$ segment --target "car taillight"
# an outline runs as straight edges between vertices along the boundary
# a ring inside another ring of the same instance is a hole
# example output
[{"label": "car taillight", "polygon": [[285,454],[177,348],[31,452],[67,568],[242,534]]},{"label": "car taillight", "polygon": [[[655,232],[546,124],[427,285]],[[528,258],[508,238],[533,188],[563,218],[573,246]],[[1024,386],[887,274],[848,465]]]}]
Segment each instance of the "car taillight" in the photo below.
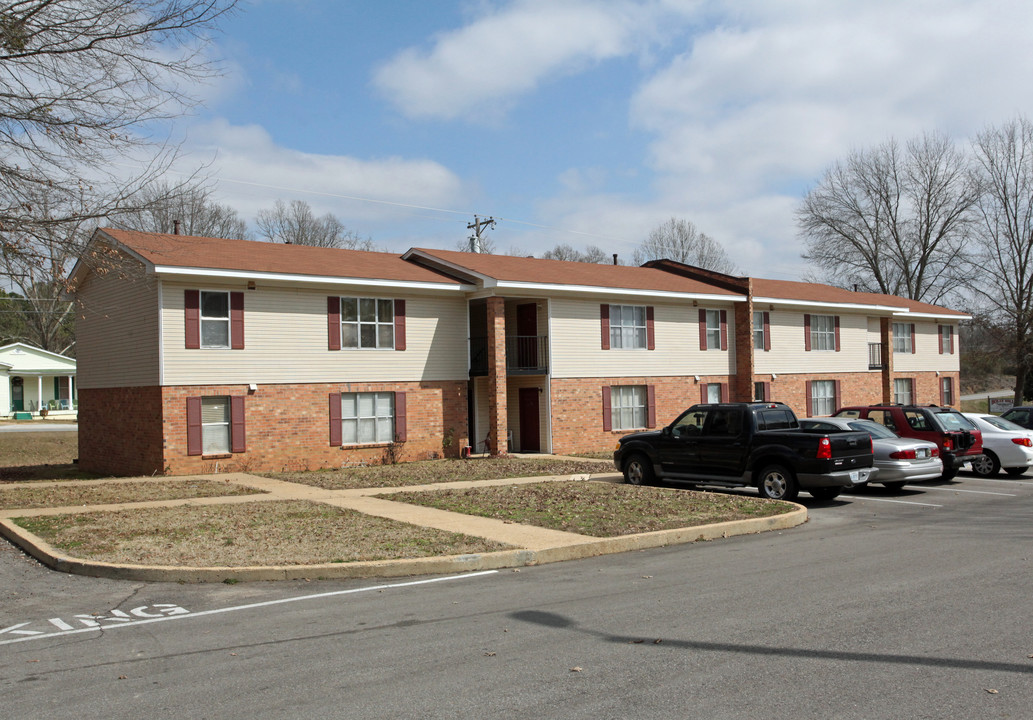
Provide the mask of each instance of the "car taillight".
[{"label": "car taillight", "polygon": [[1028,437],[1021,438],[1012,438],[1011,442],[1015,444],[1027,447],[1033,447],[1033,441]]},{"label": "car taillight", "polygon": [[824,437],[820,439],[816,457],[819,459],[831,459],[832,456],[831,451],[831,443],[829,437]]},{"label": "car taillight", "polygon": [[901,450],[890,453],[890,457],[894,459],[916,459],[916,451],[913,449],[906,450]]},{"label": "car taillight", "polygon": [[940,453],[939,448],[934,446],[934,447],[930,449],[930,453],[932,457],[939,457]]},{"label": "car taillight", "polygon": [[952,441],[950,437],[945,437],[943,440],[943,448],[946,452],[952,450]]}]

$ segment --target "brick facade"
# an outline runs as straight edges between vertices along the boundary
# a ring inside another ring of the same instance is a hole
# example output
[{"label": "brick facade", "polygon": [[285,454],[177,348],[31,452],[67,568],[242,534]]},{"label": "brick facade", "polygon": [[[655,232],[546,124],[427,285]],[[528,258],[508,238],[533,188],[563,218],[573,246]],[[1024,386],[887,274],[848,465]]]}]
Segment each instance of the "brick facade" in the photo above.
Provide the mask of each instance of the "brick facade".
[{"label": "brick facade", "polygon": [[[80,468],[93,472],[119,474],[183,474],[237,471],[270,471],[318,469],[457,456],[467,442],[467,381],[443,382],[298,384],[294,385],[259,385],[254,393],[245,385],[227,385],[101,389],[80,392]],[[332,392],[406,391],[406,441],[397,443],[337,447],[329,444],[329,396]],[[186,398],[196,396],[244,396],[246,452],[214,456],[187,455]]]}]

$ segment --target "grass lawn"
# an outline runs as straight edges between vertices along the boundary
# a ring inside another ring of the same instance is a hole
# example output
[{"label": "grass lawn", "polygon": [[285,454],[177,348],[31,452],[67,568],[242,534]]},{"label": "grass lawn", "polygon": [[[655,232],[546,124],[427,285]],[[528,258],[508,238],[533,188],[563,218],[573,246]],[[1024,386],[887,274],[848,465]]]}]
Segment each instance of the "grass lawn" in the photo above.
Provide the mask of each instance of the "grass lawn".
[{"label": "grass lawn", "polygon": [[95,485],[49,485],[41,487],[0,487],[0,509],[23,509],[104,504],[254,494],[261,491],[227,482],[191,479],[138,480],[130,482],[113,482]]},{"label": "grass lawn", "polygon": [[16,523],[73,557],[107,562],[154,565],[253,567],[271,565],[300,565],[423,557],[487,552],[506,549],[504,545],[473,537],[392,521],[318,503],[302,501],[268,501],[238,505],[198,506],[76,514],[16,519]]},{"label": "grass lawn", "polygon": [[79,471],[73,461],[78,455],[78,432],[50,432],[42,431],[30,433],[0,433],[0,482],[24,482],[38,480],[82,479],[95,477]]},{"label": "grass lawn", "polygon": [[458,490],[450,489],[428,492],[407,492],[381,496],[389,499],[441,509],[598,537],[608,537],[782,514],[793,510],[792,504],[752,497],[678,489],[633,486],[599,482],[551,482],[522,485],[482,487]]}]

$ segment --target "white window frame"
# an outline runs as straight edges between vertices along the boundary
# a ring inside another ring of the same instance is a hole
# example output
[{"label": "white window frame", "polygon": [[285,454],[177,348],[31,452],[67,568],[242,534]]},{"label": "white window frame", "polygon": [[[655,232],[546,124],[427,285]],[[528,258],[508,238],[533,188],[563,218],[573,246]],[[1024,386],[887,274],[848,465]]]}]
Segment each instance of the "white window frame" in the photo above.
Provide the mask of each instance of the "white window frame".
[{"label": "white window frame", "polygon": [[[395,349],[395,321],[394,300],[386,298],[356,297],[340,297],[341,334],[341,349],[374,350]],[[372,344],[363,341],[363,329],[368,331],[372,330]],[[350,303],[354,307],[354,319],[346,319],[349,315],[346,309]],[[363,308],[363,303],[372,303],[372,314],[368,308]],[[389,314],[388,318],[382,317]]]},{"label": "white window frame", "polygon": [[894,322],[892,326],[893,332],[893,349],[894,353],[912,353],[913,351],[911,328],[911,324]]},{"label": "white window frame", "polygon": [[721,339],[721,312],[718,310],[705,310],[706,338],[706,346],[708,350],[714,349],[720,350],[722,346]]},{"label": "white window frame", "polygon": [[834,380],[816,380],[811,382],[811,414],[814,416],[831,416],[836,410],[836,399],[835,394],[836,386]]},{"label": "white window frame", "polygon": [[648,393],[646,385],[611,386],[611,425],[613,430],[629,430],[646,428],[648,419]]},{"label": "white window frame", "polygon": [[646,306],[632,305],[609,305],[609,314],[610,349],[647,349],[648,345]]},{"label": "white window frame", "polygon": [[707,388],[707,398],[706,402],[710,404],[722,403],[722,383],[708,383]]},{"label": "white window frame", "polygon": [[946,406],[953,406],[954,402],[953,393],[953,383],[951,377],[941,377],[941,392],[942,404]]},{"label": "white window frame", "polygon": [[894,403],[905,405],[910,405],[914,404],[914,382],[913,378],[894,378]]},{"label": "white window frame", "polygon": [[810,320],[811,351],[835,351],[836,347],[835,336],[835,315],[811,315]]},{"label": "white window frame", "polygon": [[[204,349],[230,349],[231,339],[230,314],[230,291],[211,291],[199,290],[200,347]],[[216,295],[225,296],[226,314],[222,316],[205,315],[205,297]],[[205,328],[213,326],[217,324],[225,326],[225,343],[211,344],[206,342],[206,335]]]},{"label": "white window frame", "polygon": [[[232,449],[232,417],[229,396],[203,396],[201,401],[202,455],[213,455],[230,454]],[[220,403],[224,406],[225,418],[217,420],[211,418],[213,407]],[[220,444],[224,436],[226,445]],[[209,419],[205,421],[208,414]]]},{"label": "white window frame", "polygon": [[[394,442],[395,434],[395,414],[394,391],[376,391],[374,392],[359,392],[341,393],[341,412],[342,432],[341,437],[343,446],[356,445],[387,444]],[[364,426],[373,428],[372,438],[362,439]],[[372,412],[364,413],[362,409],[364,399],[371,404]],[[386,405],[388,412],[382,412]],[[354,408],[354,413],[349,405]]]},{"label": "white window frame", "polygon": [[753,346],[755,350],[765,350],[765,345],[764,312],[762,311],[753,311]]},{"label": "white window frame", "polygon": [[939,325],[940,345],[943,350],[943,354],[953,354],[953,344],[954,327],[951,325]]}]

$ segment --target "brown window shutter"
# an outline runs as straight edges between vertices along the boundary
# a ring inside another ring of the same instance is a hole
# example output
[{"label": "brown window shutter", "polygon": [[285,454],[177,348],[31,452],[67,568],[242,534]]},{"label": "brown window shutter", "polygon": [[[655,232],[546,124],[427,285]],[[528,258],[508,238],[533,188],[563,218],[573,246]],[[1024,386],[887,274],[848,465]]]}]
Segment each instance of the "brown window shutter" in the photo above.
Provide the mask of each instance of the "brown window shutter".
[{"label": "brown window shutter", "polygon": [[200,312],[199,308],[200,302],[200,294],[199,290],[184,290],[185,320],[185,349],[200,349]]},{"label": "brown window shutter", "polygon": [[708,383],[700,383],[700,402],[704,404],[708,402]]},{"label": "brown window shutter", "polygon": [[729,385],[726,381],[725,383],[721,383],[721,401],[726,403],[729,402]]},{"label": "brown window shutter", "polygon": [[916,353],[916,327],[914,323],[910,323],[910,332],[912,349],[911,353],[914,354]]},{"label": "brown window shutter", "polygon": [[804,314],[804,331],[805,351],[811,351],[811,318],[810,314]]},{"label": "brown window shutter", "polygon": [[601,350],[610,350],[610,339],[609,312],[610,306],[607,304],[600,304],[601,334]]},{"label": "brown window shutter", "polygon": [[833,413],[837,411],[843,403],[842,404],[841,391],[841,380],[834,380],[834,404]]},{"label": "brown window shutter", "polygon": [[939,402],[940,406],[945,405],[944,380],[946,379],[941,379],[938,384],[939,384]]},{"label": "brown window shutter", "polygon": [[330,393],[328,397],[329,401],[329,433],[331,446],[342,446],[342,402],[341,393]]},{"label": "brown window shutter", "polygon": [[948,352],[953,355],[955,351],[954,346],[954,337],[953,326],[949,326],[948,339]]},{"label": "brown window shutter", "polygon": [[232,396],[230,399],[231,421],[231,452],[236,453],[246,452],[245,402],[245,396]]},{"label": "brown window shutter", "polygon": [[655,350],[655,340],[654,317],[654,306],[646,306],[646,313],[647,337],[647,350]]},{"label": "brown window shutter", "polygon": [[340,301],[340,297],[327,297],[327,304],[328,340],[328,350],[341,350],[341,332]]},{"label": "brown window shutter", "polygon": [[606,433],[612,431],[612,417],[611,394],[611,388],[608,386],[602,386],[602,403],[603,425],[603,429]]},{"label": "brown window shutter", "polygon": [[230,292],[230,325],[231,349],[245,349],[244,332],[244,292]]},{"label": "brown window shutter", "polygon": [[406,392],[394,392],[395,434],[395,442],[406,442],[407,438]]},{"label": "brown window shutter", "polygon": [[706,309],[699,309],[698,313],[700,350],[703,351],[707,350],[706,314]]},{"label": "brown window shutter", "polygon": [[720,334],[721,350],[726,351],[728,348],[727,325],[727,310],[720,310]]},{"label": "brown window shutter", "polygon": [[944,338],[942,326],[937,325],[937,329],[939,350],[939,354],[945,354],[944,343]]},{"label": "brown window shutter", "polygon": [[394,302],[394,342],[396,351],[402,351],[406,350],[406,308],[404,299],[396,299]]},{"label": "brown window shutter", "polygon": [[812,381],[805,381],[805,396],[806,416],[811,417],[813,413],[812,394]]},{"label": "brown window shutter", "polygon": [[186,402],[187,438],[187,454],[192,456],[201,455],[203,446],[202,439],[202,415],[201,408],[202,406],[200,397],[187,397]]},{"label": "brown window shutter", "polygon": [[770,326],[770,313],[766,311],[763,314],[764,349],[766,351],[770,351],[771,347]]},{"label": "brown window shutter", "polygon": [[840,337],[840,318],[838,315],[834,317],[834,323],[835,345],[835,352],[841,352]]},{"label": "brown window shutter", "polygon": [[771,382],[763,382],[763,401],[771,401],[771,388],[770,390]]},{"label": "brown window shutter", "polygon": [[656,423],[655,389],[655,385],[647,385],[647,428],[656,428]]}]

